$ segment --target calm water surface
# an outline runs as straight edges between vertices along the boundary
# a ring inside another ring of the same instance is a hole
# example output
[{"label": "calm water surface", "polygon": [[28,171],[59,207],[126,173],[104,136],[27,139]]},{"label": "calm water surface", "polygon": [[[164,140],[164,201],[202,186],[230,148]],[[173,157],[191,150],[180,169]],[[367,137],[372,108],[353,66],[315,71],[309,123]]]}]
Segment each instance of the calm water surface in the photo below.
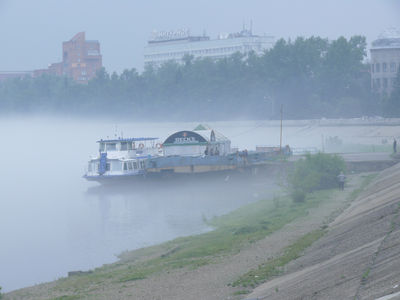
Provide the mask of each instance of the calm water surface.
[{"label": "calm water surface", "polygon": [[[96,139],[114,136],[115,131],[126,136],[153,136],[164,138],[178,130],[195,128],[195,123],[129,123],[119,124],[96,121],[87,121],[32,118],[28,119],[4,119],[0,121],[1,144],[0,148],[1,172],[0,221],[0,286],[7,291],[63,277],[71,270],[86,270],[117,260],[116,255],[124,251],[155,244],[180,236],[200,233],[211,229],[204,224],[204,218],[209,218],[229,212],[240,206],[274,193],[276,188],[272,181],[264,178],[235,179],[217,178],[194,182],[147,183],[131,186],[128,191],[116,189],[107,192],[95,183],[87,182],[81,177],[89,155],[97,153]],[[257,132],[242,134],[252,128],[239,123],[225,123],[214,126],[228,136],[238,136],[232,139],[233,146],[252,148],[257,144]],[[276,144],[278,134],[270,144]]]}]

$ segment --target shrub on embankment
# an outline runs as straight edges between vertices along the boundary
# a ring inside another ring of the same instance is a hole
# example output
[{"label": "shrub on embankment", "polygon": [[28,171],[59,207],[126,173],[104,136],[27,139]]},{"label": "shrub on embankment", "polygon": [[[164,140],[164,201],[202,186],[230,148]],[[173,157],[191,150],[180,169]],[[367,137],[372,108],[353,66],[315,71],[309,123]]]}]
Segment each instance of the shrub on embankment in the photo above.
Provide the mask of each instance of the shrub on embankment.
[{"label": "shrub on embankment", "polygon": [[322,153],[318,153],[313,155],[307,154],[304,159],[300,160],[295,163],[293,171],[289,174],[288,179],[290,195],[295,202],[300,202],[304,201],[306,194],[314,191],[336,187],[338,183],[337,177],[340,173],[340,172],[345,170],[345,163],[342,157],[335,155]]}]

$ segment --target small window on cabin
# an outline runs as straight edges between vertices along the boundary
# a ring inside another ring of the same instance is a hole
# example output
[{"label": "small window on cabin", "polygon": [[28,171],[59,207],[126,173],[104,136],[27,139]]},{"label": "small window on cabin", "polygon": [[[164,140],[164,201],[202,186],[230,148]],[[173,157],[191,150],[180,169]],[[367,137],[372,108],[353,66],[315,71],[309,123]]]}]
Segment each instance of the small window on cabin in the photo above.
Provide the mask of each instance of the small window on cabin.
[{"label": "small window on cabin", "polygon": [[110,171],[110,163],[107,163],[106,166],[106,171]]},{"label": "small window on cabin", "polygon": [[92,163],[88,163],[88,172],[92,172]]},{"label": "small window on cabin", "polygon": [[132,162],[129,162],[128,165],[128,169],[131,170],[133,169]]},{"label": "small window on cabin", "polygon": [[128,149],[128,143],[126,142],[121,142],[121,149],[119,150],[123,151],[127,151]]},{"label": "small window on cabin", "polygon": [[123,170],[126,171],[128,170],[128,166],[126,165],[129,165],[125,162],[123,165]]},{"label": "small window on cabin", "polygon": [[99,150],[100,152],[104,152],[105,150],[105,144],[104,143],[100,143]]},{"label": "small window on cabin", "polygon": [[137,169],[137,162],[133,162],[133,168],[136,169]]},{"label": "small window on cabin", "polygon": [[144,161],[140,161],[140,168],[143,169],[145,168],[145,164]]},{"label": "small window on cabin", "polygon": [[132,145],[133,144],[129,142],[128,144],[127,142],[127,150],[132,150],[133,149]]},{"label": "small window on cabin", "polygon": [[107,151],[115,151],[116,149],[116,143],[111,143],[107,144]]}]

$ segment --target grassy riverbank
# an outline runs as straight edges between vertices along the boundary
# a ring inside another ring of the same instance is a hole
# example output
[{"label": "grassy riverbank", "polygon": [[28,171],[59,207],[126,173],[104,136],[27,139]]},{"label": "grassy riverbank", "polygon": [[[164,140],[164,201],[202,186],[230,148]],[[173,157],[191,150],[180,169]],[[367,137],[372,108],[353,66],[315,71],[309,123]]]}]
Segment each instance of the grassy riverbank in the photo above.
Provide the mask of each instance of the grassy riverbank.
[{"label": "grassy riverbank", "polygon": [[[277,231],[286,225],[301,217],[308,216],[310,210],[330,201],[334,201],[336,197],[343,196],[339,190],[324,190],[308,194],[304,202],[295,203],[287,196],[277,196],[272,199],[266,199],[245,206],[226,215],[214,218],[210,220],[204,220],[215,230],[199,235],[179,238],[162,244],[121,254],[118,262],[95,269],[92,273],[82,274],[60,279],[52,283],[39,286],[46,293],[30,298],[39,299],[95,299],[106,289],[120,291],[126,289],[134,283],[156,275],[171,272],[180,269],[190,271],[206,265],[218,264],[227,257],[237,254],[250,245]],[[323,228],[301,237],[293,244],[282,251],[282,255],[256,269],[243,274],[233,285],[252,287],[266,280],[288,262],[296,258],[310,245],[323,234]],[[354,198],[360,190],[360,181],[364,185],[371,180],[370,176],[359,180],[346,197],[350,200]],[[28,298],[33,295],[29,288],[17,292],[20,298]]]}]

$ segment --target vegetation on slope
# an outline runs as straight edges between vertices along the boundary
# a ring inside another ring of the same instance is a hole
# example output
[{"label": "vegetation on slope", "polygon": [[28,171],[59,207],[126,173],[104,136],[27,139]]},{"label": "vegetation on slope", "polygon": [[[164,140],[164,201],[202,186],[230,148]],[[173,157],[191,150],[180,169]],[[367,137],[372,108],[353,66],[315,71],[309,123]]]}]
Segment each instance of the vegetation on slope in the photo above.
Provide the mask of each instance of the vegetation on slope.
[{"label": "vegetation on slope", "polygon": [[[271,259],[259,265],[257,269],[253,269],[239,277],[237,280],[232,283],[232,286],[237,287],[235,286],[249,287],[253,288],[281,274],[288,263],[300,257],[306,249],[325,234],[327,225],[326,224],[320,228],[305,234],[283,250],[281,255]],[[350,202],[356,199],[361,192],[365,189],[376,176],[376,174],[370,174],[363,177],[360,186],[353,190],[347,197],[347,205],[350,205]],[[327,220],[328,224],[331,221],[344,210],[348,206],[344,206],[337,211],[332,212],[331,216]],[[332,190],[326,190],[324,191],[319,191],[318,194],[322,192],[328,192],[331,194]]]},{"label": "vegetation on slope", "polygon": [[196,236],[182,237],[163,244],[122,254],[120,262],[98,268],[91,274],[74,276],[58,280],[54,288],[57,293],[69,293],[73,290],[75,295],[85,295],[92,294],[106,284],[116,284],[122,285],[126,282],[144,279],[152,274],[184,267],[191,269],[207,264],[217,262],[221,256],[237,253],[242,247],[261,239],[301,216],[306,216],[310,208],[317,206],[323,201],[330,201],[330,191],[318,191],[307,196],[306,200],[301,203],[294,203],[288,196],[276,197],[272,200],[263,200],[243,207],[229,214],[207,221],[216,229],[210,232]]},{"label": "vegetation on slope", "polygon": [[290,192],[294,201],[299,202],[304,201],[306,194],[318,190],[333,188],[338,186],[338,181],[337,177],[340,173],[340,172],[345,170],[345,163],[343,159],[337,155],[318,153],[313,155],[307,154],[304,159],[295,162],[294,170],[290,173],[288,179]]}]

